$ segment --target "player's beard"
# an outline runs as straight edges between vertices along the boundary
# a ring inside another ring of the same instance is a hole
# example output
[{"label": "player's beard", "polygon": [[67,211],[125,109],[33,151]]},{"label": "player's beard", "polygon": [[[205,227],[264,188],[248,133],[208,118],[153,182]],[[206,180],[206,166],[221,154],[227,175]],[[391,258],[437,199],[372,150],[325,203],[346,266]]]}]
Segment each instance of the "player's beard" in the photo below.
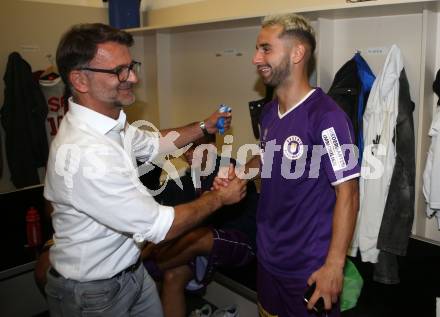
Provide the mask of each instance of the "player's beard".
[{"label": "player's beard", "polygon": [[289,75],[290,77],[290,70],[291,64],[290,59],[288,55],[286,55],[277,66],[271,66],[272,70],[272,76],[263,81],[267,85],[275,88],[279,86]]}]

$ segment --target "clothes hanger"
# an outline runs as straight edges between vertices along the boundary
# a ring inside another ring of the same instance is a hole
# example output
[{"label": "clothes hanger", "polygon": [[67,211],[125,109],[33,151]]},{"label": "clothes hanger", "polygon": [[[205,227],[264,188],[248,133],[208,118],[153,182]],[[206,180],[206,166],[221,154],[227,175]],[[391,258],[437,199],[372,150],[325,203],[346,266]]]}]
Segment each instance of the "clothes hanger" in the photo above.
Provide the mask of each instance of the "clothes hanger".
[{"label": "clothes hanger", "polygon": [[60,77],[57,71],[57,69],[53,61],[53,57],[52,54],[47,54],[46,57],[48,59],[49,63],[49,65],[40,76],[40,80],[53,80],[59,77]]}]

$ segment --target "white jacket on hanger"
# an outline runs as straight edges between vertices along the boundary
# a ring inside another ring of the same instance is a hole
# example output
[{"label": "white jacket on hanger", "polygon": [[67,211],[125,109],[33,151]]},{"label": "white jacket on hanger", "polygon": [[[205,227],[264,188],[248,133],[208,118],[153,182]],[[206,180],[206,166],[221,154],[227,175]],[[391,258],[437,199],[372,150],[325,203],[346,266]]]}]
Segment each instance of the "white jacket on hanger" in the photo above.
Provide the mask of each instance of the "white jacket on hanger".
[{"label": "white jacket on hanger", "polygon": [[395,162],[396,152],[392,139],[394,134],[398,112],[399,82],[400,74],[403,68],[403,58],[398,47],[393,45],[388,54],[382,71],[376,79],[370,93],[363,119],[364,149],[362,163],[362,171],[360,181],[360,207],[354,236],[351,247],[350,254],[355,257],[358,247],[363,261],[376,263],[379,253],[377,246],[377,241]]},{"label": "white jacket on hanger", "polygon": [[426,212],[429,217],[436,216],[440,227],[440,152],[440,139],[439,135],[440,131],[440,109],[437,109],[433,119],[429,133],[431,140],[431,144],[429,150],[423,177],[423,191],[427,206]]}]

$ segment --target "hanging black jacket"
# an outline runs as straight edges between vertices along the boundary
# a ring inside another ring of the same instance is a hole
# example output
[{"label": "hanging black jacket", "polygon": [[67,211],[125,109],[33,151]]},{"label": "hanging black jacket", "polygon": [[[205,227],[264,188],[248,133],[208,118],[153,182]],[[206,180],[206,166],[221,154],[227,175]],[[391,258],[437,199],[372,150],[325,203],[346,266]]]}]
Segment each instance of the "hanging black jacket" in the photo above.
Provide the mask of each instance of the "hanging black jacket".
[{"label": "hanging black jacket", "polygon": [[359,147],[358,132],[362,127],[359,122],[357,114],[358,112],[358,98],[361,88],[360,89],[361,83],[357,73],[357,67],[355,62],[352,58],[340,68],[336,74],[332,85],[327,94],[341,107],[351,120],[355,134],[355,144]]},{"label": "hanging black jacket", "polygon": [[264,105],[271,101],[273,97],[274,89],[273,87],[265,85],[266,93],[264,98],[257,100],[248,102],[251,118],[252,127],[255,138],[258,139],[260,138],[260,133],[259,128],[260,118]]},{"label": "hanging black jacket", "polygon": [[361,163],[363,147],[363,116],[367,102],[368,97],[374,81],[375,77],[367,63],[362,57],[360,53],[356,53],[353,58],[346,62],[337,72],[330,88],[327,94],[341,107],[351,120],[355,135],[355,143],[360,150],[359,161]]},{"label": "hanging black jacket", "polygon": [[396,255],[405,255],[414,217],[415,183],[415,139],[414,132],[413,113],[415,105],[410,96],[409,85],[405,71],[403,68],[399,78],[399,100],[395,134],[393,141],[396,147],[396,161],[392,176],[379,234],[377,245],[378,249],[389,252]]},{"label": "hanging black jacket", "polygon": [[48,144],[45,127],[45,122],[48,110],[44,97],[37,82],[33,80],[31,67],[16,51],[9,55],[6,71],[4,75],[5,89],[3,106],[1,110],[1,121],[5,131],[5,135],[6,155],[13,184],[18,188],[24,187],[41,183],[38,176],[37,169],[39,167],[45,166],[48,158]]}]

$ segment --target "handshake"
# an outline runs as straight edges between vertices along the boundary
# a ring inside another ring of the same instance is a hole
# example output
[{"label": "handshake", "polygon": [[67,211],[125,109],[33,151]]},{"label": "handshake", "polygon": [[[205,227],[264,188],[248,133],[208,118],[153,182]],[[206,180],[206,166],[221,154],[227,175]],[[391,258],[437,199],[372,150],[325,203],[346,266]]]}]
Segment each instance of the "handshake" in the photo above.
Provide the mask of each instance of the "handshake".
[{"label": "handshake", "polygon": [[247,179],[240,177],[241,173],[236,174],[236,169],[233,164],[230,164],[229,167],[220,167],[218,174],[213,183],[211,190],[217,192],[221,200],[223,205],[229,205],[237,203],[243,199],[246,195]]}]

